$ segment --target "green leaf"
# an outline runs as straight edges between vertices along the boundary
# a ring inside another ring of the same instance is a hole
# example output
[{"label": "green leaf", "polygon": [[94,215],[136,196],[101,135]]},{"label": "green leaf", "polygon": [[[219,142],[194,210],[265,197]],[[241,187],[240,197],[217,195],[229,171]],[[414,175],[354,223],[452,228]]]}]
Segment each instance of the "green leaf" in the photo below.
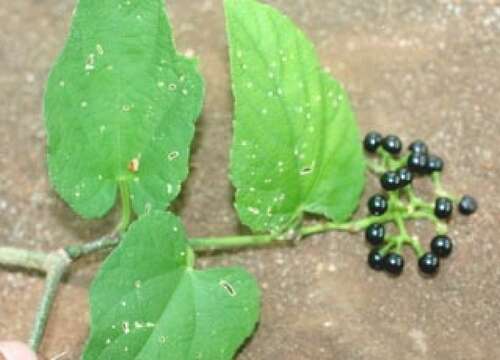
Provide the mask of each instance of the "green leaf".
[{"label": "green leaf", "polygon": [[48,163],[51,180],[56,190],[73,209],[86,218],[101,217],[115,204],[118,183],[129,188],[134,209],[139,215],[147,209],[164,209],[179,193],[181,184],[188,174],[189,147],[194,133],[194,123],[201,110],[203,95],[203,82],[195,62],[176,53],[169,25],[162,0],[135,0],[125,1],[103,0],[78,1],[69,38],[63,51],[49,76],[45,97],[45,123],[48,135]]},{"label": "green leaf", "polygon": [[260,292],[254,278],[241,268],[220,268],[197,271],[192,268],[193,253],[187,245],[185,232],[179,220],[170,213],[152,212],[131,225],[118,248],[107,258],[91,287],[91,335],[83,356],[84,360],[144,359],[181,360],[201,359],[218,360],[231,359],[241,344],[253,331],[259,316]]},{"label": "green leaf", "polygon": [[232,80],[235,101],[234,139],[232,148],[231,167],[232,180],[237,190],[236,207],[243,222],[255,231],[281,232],[300,221],[304,212],[322,214],[331,219],[342,221],[350,217],[357,206],[364,184],[364,171],[365,167],[359,133],[346,93],[338,82],[331,78],[322,68],[312,44],[290,20],[271,7],[252,0],[225,0],[225,5],[229,38]]}]

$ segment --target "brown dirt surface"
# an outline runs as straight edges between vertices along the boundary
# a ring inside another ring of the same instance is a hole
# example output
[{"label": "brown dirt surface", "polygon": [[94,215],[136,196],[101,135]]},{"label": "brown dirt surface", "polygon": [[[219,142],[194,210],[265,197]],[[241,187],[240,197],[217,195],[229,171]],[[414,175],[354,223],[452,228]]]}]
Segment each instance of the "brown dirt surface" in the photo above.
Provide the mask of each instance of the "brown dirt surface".
[{"label": "brown dirt surface", "polygon": [[[414,256],[408,251],[406,271],[398,280],[369,270],[365,263],[368,250],[362,236],[334,233],[311,237],[294,247],[251,250],[202,257],[201,266],[237,264],[247,267],[259,280],[263,289],[263,313],[257,333],[237,358],[241,360],[380,359],[499,360],[500,356],[500,246],[496,227],[500,222],[500,116],[500,5],[497,1],[425,0],[299,0],[269,0],[290,16],[313,38],[323,62],[349,89],[363,132],[371,129],[400,134],[406,143],[419,136],[448,162],[444,180],[451,192],[475,194],[481,204],[480,212],[469,219],[456,216],[451,225],[451,235],[456,241],[456,250],[451,259],[445,261],[438,277],[424,280],[417,271]],[[109,231],[117,215],[111,213],[104,221],[83,221],[73,214],[49,187],[45,163],[45,137],[41,115],[42,89],[50,67],[63,45],[75,1],[61,0],[4,0],[0,8],[0,244],[49,251],[65,244],[85,242]],[[177,206],[191,236],[228,235],[242,231],[231,204],[233,192],[227,176],[232,112],[222,0],[172,0],[168,3],[178,45],[184,51],[194,51],[200,59],[207,86],[206,104],[198,128],[192,163],[192,173]],[[78,359],[88,332],[87,289],[99,263],[96,258],[77,263],[60,290],[41,351],[47,359]],[[0,276],[0,339],[27,339],[44,280],[36,274],[2,269]],[[423,240],[432,238],[432,228],[421,223],[413,228]],[[375,179],[366,188],[365,197],[377,190]],[[358,216],[366,213],[363,206]]]}]

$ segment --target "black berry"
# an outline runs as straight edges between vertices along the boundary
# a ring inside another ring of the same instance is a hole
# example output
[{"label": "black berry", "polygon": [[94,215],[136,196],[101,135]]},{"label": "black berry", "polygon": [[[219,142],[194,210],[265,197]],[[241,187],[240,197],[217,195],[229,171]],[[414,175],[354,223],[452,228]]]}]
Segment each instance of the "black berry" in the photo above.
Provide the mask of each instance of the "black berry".
[{"label": "black berry", "polygon": [[368,258],[368,263],[371,268],[377,271],[383,270],[384,266],[384,257],[379,253],[378,249],[374,249],[369,253]]},{"label": "black berry", "polygon": [[389,135],[382,139],[382,147],[388,152],[392,154],[398,154],[401,152],[402,148],[402,143],[399,137],[398,137],[394,135]]},{"label": "black berry", "polygon": [[404,265],[404,259],[401,255],[394,253],[390,253],[384,257],[384,267],[386,271],[390,273],[395,275],[399,275],[403,271]]},{"label": "black berry", "polygon": [[383,224],[375,223],[376,224],[371,224],[365,231],[365,238],[367,242],[374,246],[378,246],[382,244],[384,241],[385,232],[385,228]]},{"label": "black berry", "polygon": [[472,197],[468,195],[464,195],[460,201],[458,207],[459,210],[461,214],[466,215],[470,215],[477,211],[478,206],[477,201]]},{"label": "black berry", "polygon": [[382,136],[380,133],[372,131],[367,134],[364,139],[363,144],[366,151],[371,152],[375,152],[377,149],[381,144],[382,140]]},{"label": "black berry", "polygon": [[428,157],[426,154],[422,153],[411,153],[407,161],[408,168],[412,171],[418,174],[423,174],[427,173],[428,169],[427,167],[428,165]]},{"label": "black berry", "polygon": [[421,140],[416,140],[409,145],[408,149],[409,149],[411,153],[426,154],[428,153],[428,148],[426,144]]},{"label": "black berry", "polygon": [[453,203],[451,199],[444,197],[438,197],[435,202],[434,213],[437,217],[441,219],[445,219],[449,218],[452,214],[453,210]]},{"label": "black berry", "polygon": [[418,261],[418,265],[421,271],[426,274],[434,274],[438,271],[439,267],[439,257],[435,254],[431,252],[428,252],[421,256]]},{"label": "black berry", "polygon": [[385,190],[390,191],[395,190],[399,188],[401,184],[401,181],[399,177],[397,172],[392,171],[388,171],[381,176],[380,181],[381,185]]},{"label": "black berry", "polygon": [[433,155],[429,155],[428,157],[427,170],[429,173],[438,172],[442,172],[444,167],[444,161],[439,156]]},{"label": "black berry", "polygon": [[400,179],[400,186],[403,187],[409,185],[413,180],[413,175],[411,171],[407,168],[406,167],[398,170],[397,174]]},{"label": "black berry", "polygon": [[368,208],[371,214],[373,215],[377,215],[378,216],[383,214],[387,211],[388,207],[388,202],[387,198],[383,195],[379,194],[374,194],[368,201]]},{"label": "black berry", "polygon": [[444,235],[437,235],[432,239],[431,244],[431,249],[433,253],[440,257],[448,257],[451,253],[453,248],[453,244],[451,239],[448,236]]}]

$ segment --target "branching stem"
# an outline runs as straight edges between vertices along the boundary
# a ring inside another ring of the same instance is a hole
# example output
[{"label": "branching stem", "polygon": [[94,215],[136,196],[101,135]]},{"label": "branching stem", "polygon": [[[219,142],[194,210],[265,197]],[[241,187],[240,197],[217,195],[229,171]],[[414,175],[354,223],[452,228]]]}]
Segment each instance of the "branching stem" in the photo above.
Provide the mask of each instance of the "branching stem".
[{"label": "branching stem", "polygon": [[115,234],[126,230],[130,222],[131,216],[131,206],[130,193],[128,183],[124,181],[120,181],[119,185],[121,204],[121,220],[116,229],[114,233]]},{"label": "branching stem", "polygon": [[29,340],[30,347],[35,351],[37,351],[41,343],[46,327],[49,315],[51,310],[60,284],[66,272],[73,261],[83,256],[114,247],[119,243],[119,238],[118,234],[126,229],[130,223],[131,215],[130,196],[128,188],[125,183],[120,183],[120,191],[122,206],[122,214],[120,223],[112,234],[108,237],[101,238],[89,243],[78,245],[71,245],[53,252],[46,253],[44,252],[25,250],[11,247],[0,247],[0,265],[5,266],[10,266],[36,270],[46,274],[45,286],[41,301],[37,310],[31,336]]},{"label": "branching stem", "polygon": [[[194,251],[207,251],[264,246],[276,243],[292,243],[296,240],[315,234],[333,231],[359,232],[376,223],[394,223],[399,231],[399,236],[387,236],[385,244],[379,251],[384,255],[388,252],[394,250],[399,253],[403,245],[407,244],[411,246],[419,257],[424,254],[424,250],[418,239],[409,235],[404,220],[412,220],[427,219],[434,223],[439,234],[444,234],[447,230],[446,225],[438,220],[433,213],[433,205],[416,196],[410,186],[402,190],[389,193],[389,200],[390,206],[387,212],[380,216],[371,216],[358,220],[338,223],[330,222],[305,226],[285,234],[263,234],[240,236],[191,238],[188,242]],[[112,249],[120,243],[119,234],[126,230],[131,220],[132,212],[128,185],[124,182],[119,183],[121,202],[121,220],[113,233],[107,236],[85,244],[71,245],[54,252],[47,253],[36,251],[31,251],[8,247],[0,247],[0,265],[19,267],[36,270],[45,273],[47,278],[43,295],[37,313],[29,344],[35,351],[39,348],[56,293],[64,275],[72,262],[83,256],[89,255],[99,251]],[[377,173],[387,170],[394,170],[406,164],[406,158],[394,159],[381,149],[382,163],[369,163],[369,169]],[[447,195],[441,186],[440,177],[435,175],[433,181],[437,195]],[[407,202],[402,201],[400,192],[407,196]]]},{"label": "branching stem", "polygon": [[71,261],[66,252],[61,251],[48,254],[45,267],[47,271],[44,293],[43,294],[42,299],[37,310],[31,336],[29,342],[30,347],[35,351],[37,351],[41,343],[46,327],[48,319],[59,285],[71,262]]},{"label": "branching stem", "polygon": [[0,264],[4,266],[21,267],[25,269],[29,269],[36,270],[41,272],[45,272],[46,270],[45,266],[47,261],[48,254],[43,252],[26,250],[10,247],[0,247]]},{"label": "branching stem", "polygon": [[[0,247],[0,265],[13,266],[36,270],[46,273],[47,277],[43,296],[37,312],[32,334],[29,342],[32,349],[37,351],[44,333],[51,308],[61,280],[72,262],[79,258],[99,251],[111,249],[119,244],[119,236],[114,232],[111,236],[101,238],[85,244],[68,246],[55,252],[47,253],[36,251],[23,250],[9,247]],[[398,206],[381,216],[373,216],[349,222],[340,223],[330,222],[306,226],[300,229],[299,238],[330,231],[360,232],[372,224],[394,222],[400,230],[400,235],[387,243],[380,251],[384,254],[396,246],[397,251],[405,242],[410,244],[418,254],[423,254],[419,241],[409,236],[404,225],[404,219],[425,219],[436,220],[428,211],[402,211]],[[213,237],[193,238],[188,241],[195,251],[206,251],[265,246],[274,243],[290,243],[291,238],[275,235],[250,235],[246,236]],[[130,213],[122,216],[122,221],[120,227],[128,225]]]}]

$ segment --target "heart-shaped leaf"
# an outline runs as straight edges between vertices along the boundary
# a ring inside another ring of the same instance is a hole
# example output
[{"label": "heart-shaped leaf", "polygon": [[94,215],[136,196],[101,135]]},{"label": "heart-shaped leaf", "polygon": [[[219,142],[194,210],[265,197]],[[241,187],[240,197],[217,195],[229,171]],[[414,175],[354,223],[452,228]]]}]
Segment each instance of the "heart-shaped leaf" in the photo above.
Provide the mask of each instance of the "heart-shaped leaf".
[{"label": "heart-shaped leaf", "polygon": [[84,360],[142,359],[183,360],[199,359],[222,360],[231,359],[244,340],[252,333],[259,316],[260,293],[255,279],[241,268],[220,268],[197,271],[192,268],[193,254],[187,244],[183,226],[174,215],[166,213],[154,212],[144,216],[131,225],[118,248],[107,258],[91,287],[91,336],[83,356]]},{"label": "heart-shaped leaf", "polygon": [[350,217],[357,206],[364,184],[364,161],[359,133],[346,91],[322,69],[313,46],[301,31],[287,18],[269,6],[261,4],[254,0],[226,0],[225,5],[229,38],[232,80],[235,101],[234,139],[232,148],[231,167],[232,180],[237,190],[236,207],[243,222],[255,231],[281,232],[297,223],[305,212],[320,214],[341,222]]},{"label": "heart-shaped leaf", "polygon": [[162,0],[134,0],[126,1],[104,0],[78,1],[68,42],[49,76],[45,98],[45,123],[48,135],[48,162],[51,181],[59,194],[81,215],[87,218],[102,216],[115,204],[118,184],[129,189],[134,210],[141,215],[148,208],[163,209],[176,197],[188,172],[189,147],[194,133],[194,123],[201,110],[203,94],[203,83],[195,62],[176,53],[169,25]]}]

